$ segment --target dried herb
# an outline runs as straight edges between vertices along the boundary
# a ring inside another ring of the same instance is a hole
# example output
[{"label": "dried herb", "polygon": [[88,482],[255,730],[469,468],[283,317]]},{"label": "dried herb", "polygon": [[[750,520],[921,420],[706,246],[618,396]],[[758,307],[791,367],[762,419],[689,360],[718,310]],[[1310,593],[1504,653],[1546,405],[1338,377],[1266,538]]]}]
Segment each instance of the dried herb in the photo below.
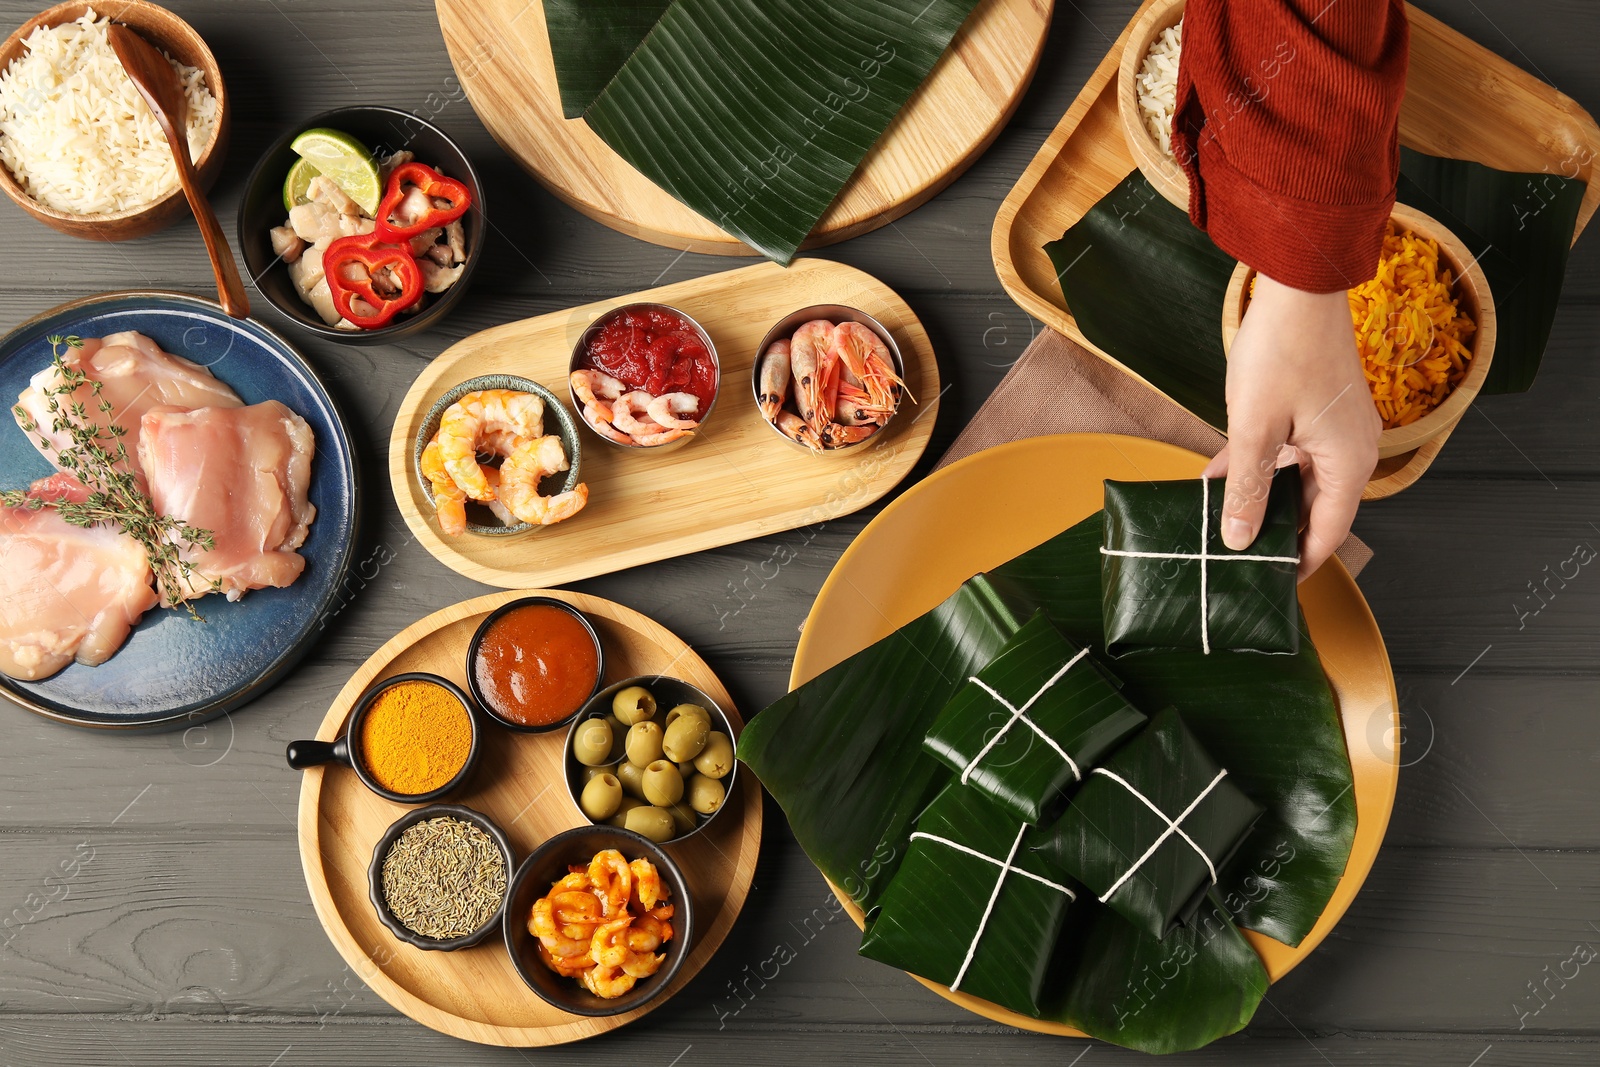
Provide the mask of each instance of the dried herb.
[{"label": "dried herb", "polygon": [[[42,498],[23,489],[0,492],[0,505],[38,510],[50,506],[70,525],[87,528],[108,523],[140,543],[145,551],[166,607],[185,606],[192,619],[202,618],[188,600],[193,593],[219,590],[219,580],[203,582],[184,554],[214,548],[212,533],[159,513],[130,467],[125,428],[109,421],[114,406],[101,395],[102,384],[65,360],[65,352],[83,346],[79,336],[49,336],[56,382],[43,391],[54,434],[68,434],[72,444],[62,448],[41,432],[40,427],[19,404],[12,409],[23,432],[37,434],[40,448],[53,452],[58,467],[76,477],[90,491],[84,501]],[[89,403],[74,396],[83,386],[89,388]],[[90,404],[108,421],[102,424],[91,417]]]},{"label": "dried herb", "polygon": [[386,906],[402,925],[422,936],[440,941],[469,935],[493,918],[502,904],[508,886],[505,858],[493,838],[481,828],[467,821],[446,816],[422,821],[403,831],[386,853],[382,868],[382,886]]}]

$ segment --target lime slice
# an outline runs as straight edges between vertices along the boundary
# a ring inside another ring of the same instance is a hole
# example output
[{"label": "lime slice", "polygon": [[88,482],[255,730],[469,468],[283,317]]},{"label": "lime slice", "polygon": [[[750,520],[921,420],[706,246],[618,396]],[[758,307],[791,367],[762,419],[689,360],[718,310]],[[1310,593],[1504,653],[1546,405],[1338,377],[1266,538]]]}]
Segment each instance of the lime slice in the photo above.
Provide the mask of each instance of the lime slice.
[{"label": "lime slice", "polygon": [[292,166],[285,181],[283,189],[283,199],[286,210],[292,210],[296,205],[308,203],[307,192],[311,179],[321,173],[305,159],[300,157]]},{"label": "lime slice", "polygon": [[381,197],[382,189],[377,163],[368,149],[359,141],[344,132],[328,128],[314,128],[303,132],[292,142],[291,148],[319,173],[331,179],[369,215],[375,215]]}]

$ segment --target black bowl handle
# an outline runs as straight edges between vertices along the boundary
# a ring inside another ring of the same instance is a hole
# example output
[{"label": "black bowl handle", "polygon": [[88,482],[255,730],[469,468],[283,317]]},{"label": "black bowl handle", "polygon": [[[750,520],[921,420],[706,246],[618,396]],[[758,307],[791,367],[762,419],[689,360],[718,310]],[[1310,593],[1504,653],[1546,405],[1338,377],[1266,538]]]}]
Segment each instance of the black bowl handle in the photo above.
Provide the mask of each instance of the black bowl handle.
[{"label": "black bowl handle", "polygon": [[342,737],[332,743],[318,740],[296,740],[289,743],[286,750],[287,762],[292,769],[302,770],[314,766],[336,761],[347,765],[351,764],[347,737]]}]

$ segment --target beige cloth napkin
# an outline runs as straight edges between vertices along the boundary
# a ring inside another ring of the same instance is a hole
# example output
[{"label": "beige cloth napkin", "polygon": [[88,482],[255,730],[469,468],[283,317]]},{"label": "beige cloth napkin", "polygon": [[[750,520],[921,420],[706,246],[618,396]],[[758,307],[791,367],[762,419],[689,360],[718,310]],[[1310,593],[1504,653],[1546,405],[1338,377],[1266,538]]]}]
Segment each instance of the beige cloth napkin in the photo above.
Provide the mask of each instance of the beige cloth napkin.
[{"label": "beige cloth napkin", "polygon": [[[1026,437],[1075,432],[1116,433],[1164,441],[1211,457],[1225,444],[1224,436],[1172,401],[1147,388],[1061,334],[1048,330],[1036,337],[937,465],[942,467],[984,449]],[[1358,575],[1374,556],[1372,550],[1352,534],[1336,553],[1353,576]]]}]

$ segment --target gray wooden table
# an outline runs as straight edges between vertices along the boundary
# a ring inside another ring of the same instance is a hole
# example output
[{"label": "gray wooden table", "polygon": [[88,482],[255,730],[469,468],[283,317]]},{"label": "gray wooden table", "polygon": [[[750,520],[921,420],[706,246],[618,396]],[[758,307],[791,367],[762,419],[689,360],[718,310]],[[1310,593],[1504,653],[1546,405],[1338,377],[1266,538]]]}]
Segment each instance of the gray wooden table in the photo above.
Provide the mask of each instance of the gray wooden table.
[{"label": "gray wooden table", "polygon": [[[958,1010],[903,975],[855,956],[856,937],[774,808],[751,900],[721,953],[677,999],[636,1026],[574,1047],[528,1051],[471,1047],[410,1022],[369,991],[322,935],[302,880],[293,827],[299,779],[282,764],[285,741],[312,732],[351,671],[395,631],[437,608],[484,592],[413,545],[389,497],[383,448],[399,397],[425,362],[459,337],[495,324],[737,265],[632,241],[563,207],[522,173],[482,130],[450,69],[432,8],[422,0],[172,0],[216,49],[237,105],[231,156],[215,197],[230,230],[244,176],[270,140],[305,116],[336,105],[385,102],[429,116],[463,140],[484,174],[498,228],[469,299],[437,331],[388,348],[355,349],[299,338],[353,420],[372,492],[363,559],[391,560],[353,591],[331,634],[284,684],[240,713],[188,732],[135,738],[72,730],[0,707],[0,1063],[10,1064],[625,1063],[651,1067],[719,1063],[1131,1063],[1141,1057],[1109,1046],[1019,1034]],[[1532,616],[1530,589],[1583,544],[1600,545],[1600,363],[1600,238],[1577,247],[1543,373],[1532,393],[1480,402],[1419,486],[1363,511],[1357,528],[1379,554],[1361,582],[1383,628],[1401,687],[1407,762],[1385,847],[1362,894],[1326,943],[1272,991],[1246,1033],[1176,1062],[1219,1064],[1420,1064],[1458,1067],[1600,1062],[1600,970],[1585,967],[1600,942],[1599,578],[1585,569]],[[989,257],[990,222],[999,203],[1135,8],[1133,0],[1062,0],[1040,74],[1012,124],[964,178],[900,223],[820,254],[865,268],[900,290],[926,323],[951,386],[921,476],[1039,328],[1000,291]],[[774,579],[755,571],[779,542],[752,542],[585,582],[579,588],[632,605],[684,636],[719,670],[742,708],[753,712],[782,693],[800,622],[831,565],[875,508],[824,527]],[[192,222],[136,244],[100,247],[54,236],[9,207],[0,213],[0,327],[94,291],[145,286],[211,291],[202,245]],[[1600,112],[1600,5],[1588,0],[1426,0],[1421,6]],[[0,27],[23,22],[34,4],[3,0]],[[795,957],[775,975],[762,966],[782,943]],[[285,326],[261,300],[261,318]]]}]

